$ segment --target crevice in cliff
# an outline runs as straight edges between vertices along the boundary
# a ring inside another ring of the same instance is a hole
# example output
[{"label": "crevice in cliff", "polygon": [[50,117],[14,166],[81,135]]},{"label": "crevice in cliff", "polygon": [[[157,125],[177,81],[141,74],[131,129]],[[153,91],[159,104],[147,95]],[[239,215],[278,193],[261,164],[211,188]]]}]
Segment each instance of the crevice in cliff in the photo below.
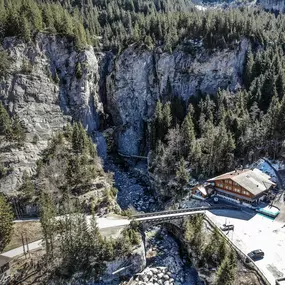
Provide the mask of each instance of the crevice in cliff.
[{"label": "crevice in cliff", "polygon": [[99,121],[100,121],[100,125],[99,130],[104,130],[109,127],[113,125],[113,119],[111,114],[108,110],[108,106],[107,87],[107,78],[111,73],[113,71],[113,67],[114,55],[112,52],[108,52],[104,54],[96,54],[99,58],[99,96],[101,101],[103,105],[104,113],[100,114]]}]

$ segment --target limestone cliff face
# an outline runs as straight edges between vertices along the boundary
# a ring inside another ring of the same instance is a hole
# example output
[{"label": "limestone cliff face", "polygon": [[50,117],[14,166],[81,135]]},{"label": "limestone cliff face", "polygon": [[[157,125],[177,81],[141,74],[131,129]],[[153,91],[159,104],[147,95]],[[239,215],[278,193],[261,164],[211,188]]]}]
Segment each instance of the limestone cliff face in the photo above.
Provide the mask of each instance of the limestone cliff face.
[{"label": "limestone cliff face", "polygon": [[258,0],[258,4],[264,8],[265,9],[271,11],[281,12],[281,13],[285,12],[285,2],[282,0]]},{"label": "limestone cliff face", "polygon": [[166,88],[170,83],[172,93],[176,96],[180,96],[185,100],[199,92],[215,94],[219,88],[228,88],[233,91],[239,89],[241,85],[240,75],[242,71],[246,51],[249,44],[247,40],[242,40],[234,49],[219,51],[207,52],[202,48],[194,56],[178,49],[171,54],[162,52],[158,49],[148,50],[135,46],[131,46],[115,57],[112,53],[101,53],[95,54],[92,47],[78,52],[69,40],[61,37],[38,34],[33,42],[28,45],[15,38],[6,38],[3,45],[12,59],[11,67],[6,77],[0,79],[0,99],[8,109],[11,114],[17,114],[23,122],[27,129],[27,140],[21,148],[1,144],[1,161],[5,166],[14,169],[11,173],[1,180],[0,191],[11,193],[19,188],[22,182],[21,178],[24,170],[31,174],[36,166],[35,162],[40,157],[40,153],[47,145],[49,139],[53,133],[61,129],[69,121],[73,120],[81,121],[90,133],[96,133],[99,153],[106,157],[106,143],[104,138],[98,131],[113,124],[115,142],[119,151],[126,154],[138,154],[147,150],[145,146],[147,140],[145,135],[147,123],[152,118],[157,100],[164,97]]},{"label": "limestone cliff face", "polygon": [[111,114],[115,125],[117,126],[117,143],[119,151],[126,154],[138,154],[144,137],[144,124],[153,114],[154,108],[159,96],[157,80],[155,72],[155,58],[153,53],[148,51],[141,51],[130,47],[123,52],[116,60],[113,71],[107,79],[107,88],[108,110]]},{"label": "limestone cliff face", "polygon": [[[98,95],[98,82],[99,76],[97,59],[92,48],[83,51],[78,53],[67,39],[39,34],[33,43],[28,45],[15,38],[6,38],[3,45],[12,60],[9,72],[5,78],[0,79],[0,99],[8,108],[11,114],[17,114],[27,129],[27,139],[23,146],[19,148],[11,146],[7,149],[3,144],[1,148],[1,162],[7,167],[13,168],[12,173],[1,180],[0,191],[12,193],[21,185],[21,179],[24,169],[30,174],[35,167],[35,163],[41,151],[47,146],[48,140],[54,132],[61,130],[64,125],[73,118],[82,122],[89,132],[97,129],[99,125],[98,114],[103,111],[103,106]],[[81,64],[82,74],[77,74],[77,64]]]},{"label": "limestone cliff face", "polygon": [[177,96],[181,96],[185,100],[199,92],[210,94],[215,94],[219,88],[227,88],[233,91],[238,90],[241,86],[241,75],[246,52],[249,44],[247,40],[242,40],[236,48],[232,50],[217,51],[211,54],[205,51],[198,53],[194,56],[179,50],[174,51],[172,54],[155,51],[145,51],[138,48],[130,47],[123,52],[115,61],[114,69],[107,79],[107,97],[108,103],[107,107],[112,116],[114,123],[117,127],[117,147],[122,153],[135,155],[140,153],[145,137],[145,123],[152,117],[156,103],[159,98],[163,99],[167,83],[170,82],[172,93]]}]

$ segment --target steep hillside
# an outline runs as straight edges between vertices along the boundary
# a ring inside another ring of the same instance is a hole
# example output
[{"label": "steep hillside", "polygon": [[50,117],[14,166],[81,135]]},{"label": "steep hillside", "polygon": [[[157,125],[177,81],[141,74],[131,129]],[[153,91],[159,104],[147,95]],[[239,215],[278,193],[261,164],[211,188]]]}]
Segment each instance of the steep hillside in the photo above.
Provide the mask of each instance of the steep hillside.
[{"label": "steep hillside", "polygon": [[26,142],[20,147],[2,145],[1,161],[6,167],[13,168],[13,173],[2,179],[1,190],[7,193],[15,191],[20,187],[23,170],[32,174],[41,151],[47,147],[48,141],[56,131],[62,130],[62,127],[72,120],[81,121],[89,132],[97,130],[100,123],[98,118],[103,109],[98,93],[99,80],[98,61],[91,47],[81,52],[77,52],[71,43],[66,38],[38,34],[33,43],[29,45],[16,38],[4,38],[3,47],[9,57],[9,69],[5,70],[5,74],[0,80],[0,99],[11,115],[17,115],[26,128]]},{"label": "steep hillside", "polygon": [[216,94],[219,89],[228,89],[234,92],[238,90],[242,87],[242,76],[246,53],[249,43],[245,38],[232,49],[227,49],[211,53],[197,45],[197,53],[192,55],[179,49],[170,54],[157,49],[150,51],[146,51],[141,48],[130,47],[120,54],[115,61],[113,70],[107,79],[107,109],[111,114],[115,125],[118,129],[118,150],[123,153],[137,155],[148,150],[143,147],[148,144],[146,136],[146,128],[147,122],[153,118],[156,103],[159,99],[164,101],[169,100],[169,87],[173,96],[181,97],[186,103],[191,96],[195,96],[199,94]]}]

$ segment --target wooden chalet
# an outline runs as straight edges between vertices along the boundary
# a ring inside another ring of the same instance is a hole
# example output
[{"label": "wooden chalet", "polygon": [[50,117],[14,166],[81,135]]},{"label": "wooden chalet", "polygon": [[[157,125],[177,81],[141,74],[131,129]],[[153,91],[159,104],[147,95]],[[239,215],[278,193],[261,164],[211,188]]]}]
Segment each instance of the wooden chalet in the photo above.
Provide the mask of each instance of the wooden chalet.
[{"label": "wooden chalet", "polygon": [[269,191],[277,185],[269,179],[272,178],[258,169],[243,169],[241,170],[237,170],[223,174],[208,180],[208,181],[214,188],[217,195],[225,198],[229,200],[233,200],[238,202],[242,202],[251,204],[259,202],[264,198]]}]

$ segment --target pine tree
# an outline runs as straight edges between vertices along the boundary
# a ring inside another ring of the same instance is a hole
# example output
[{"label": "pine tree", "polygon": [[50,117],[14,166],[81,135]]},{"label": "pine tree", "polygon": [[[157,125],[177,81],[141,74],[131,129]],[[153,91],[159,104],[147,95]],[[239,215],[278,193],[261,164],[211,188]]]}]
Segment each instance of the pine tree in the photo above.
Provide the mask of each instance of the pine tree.
[{"label": "pine tree", "polygon": [[190,177],[189,173],[186,168],[186,162],[182,157],[178,163],[178,164],[176,172],[176,178],[180,185],[180,189],[183,189],[184,186],[186,186],[190,179]]},{"label": "pine tree", "polygon": [[280,116],[279,118],[280,107],[280,103],[277,95],[275,95],[272,99],[266,115],[263,118],[262,122],[265,132],[266,133],[268,138],[271,138],[275,136],[279,122]]},{"label": "pine tree", "polygon": [[[10,60],[11,60],[6,51],[3,51],[0,47],[0,59],[1,57],[0,64],[0,79],[3,75],[4,76],[8,73],[10,68],[10,63],[11,65]],[[1,25],[0,27],[1,29]],[[0,35],[1,38],[1,34]],[[0,32],[1,33],[1,30]]]},{"label": "pine tree", "polygon": [[26,17],[23,17],[22,22],[21,31],[21,35],[24,40],[24,41],[29,42],[31,37],[31,35],[30,26],[28,21]]},{"label": "pine tree", "polygon": [[81,123],[75,123],[73,127],[72,139],[72,143],[73,149],[76,153],[82,153],[88,149],[88,137]]},{"label": "pine tree", "polygon": [[42,192],[40,198],[40,220],[43,234],[44,238],[47,257],[48,259],[52,257],[54,253],[54,243],[56,234],[55,230],[56,228],[55,218],[56,214],[55,207],[52,198],[49,194]]},{"label": "pine tree", "polygon": [[276,86],[275,81],[275,77],[273,73],[269,71],[265,74],[265,79],[261,90],[262,98],[261,96],[260,107],[261,109],[266,111],[268,108],[270,104],[271,98],[277,94]]},{"label": "pine tree", "polygon": [[24,194],[25,198],[30,199],[28,200],[32,199],[35,194],[35,187],[31,180],[30,176],[28,175],[26,171],[25,171],[23,175],[23,184],[21,188],[20,189]]},{"label": "pine tree", "polygon": [[225,258],[219,267],[218,270],[215,283],[217,285],[222,285],[220,284],[227,285],[231,285],[234,283],[235,277],[235,269],[232,265],[229,259],[230,258]]},{"label": "pine tree", "polygon": [[254,77],[254,60],[253,55],[251,49],[250,49],[247,51],[246,62],[244,73],[244,83],[246,88],[249,89],[251,83]]},{"label": "pine tree", "polygon": [[15,115],[13,118],[12,125],[12,139],[18,142],[19,144],[23,144],[25,140],[26,136],[25,130],[22,125],[20,121],[18,116]]},{"label": "pine tree", "polygon": [[9,203],[8,202],[2,194],[0,194],[0,254],[6,246],[10,241],[12,236],[13,228],[13,213]]},{"label": "pine tree", "polygon": [[189,112],[185,118],[182,124],[181,131],[182,129],[182,133],[184,140],[185,154],[187,157],[193,153],[193,148],[195,144],[195,133],[194,126],[190,112]]},{"label": "pine tree", "polygon": [[82,77],[82,73],[83,75],[82,71],[82,67],[81,62],[77,62],[76,67],[76,71],[75,71],[77,79],[81,79]]},{"label": "pine tree", "polygon": [[276,87],[278,95],[281,101],[285,94],[285,73],[281,66],[280,65],[279,63],[279,69],[276,81]]},{"label": "pine tree", "polygon": [[11,121],[10,117],[8,113],[0,101],[0,135],[8,136],[11,135],[12,131]]},{"label": "pine tree", "polygon": [[171,126],[172,124],[171,104],[170,102],[166,102],[168,103],[164,104],[163,109],[163,121],[162,126],[164,133],[165,135]]},{"label": "pine tree", "polygon": [[277,120],[277,124],[276,129],[277,129],[279,133],[280,131],[280,135],[283,139],[285,136],[285,127],[284,129],[285,123],[285,97],[284,95],[280,104],[279,112]]}]

